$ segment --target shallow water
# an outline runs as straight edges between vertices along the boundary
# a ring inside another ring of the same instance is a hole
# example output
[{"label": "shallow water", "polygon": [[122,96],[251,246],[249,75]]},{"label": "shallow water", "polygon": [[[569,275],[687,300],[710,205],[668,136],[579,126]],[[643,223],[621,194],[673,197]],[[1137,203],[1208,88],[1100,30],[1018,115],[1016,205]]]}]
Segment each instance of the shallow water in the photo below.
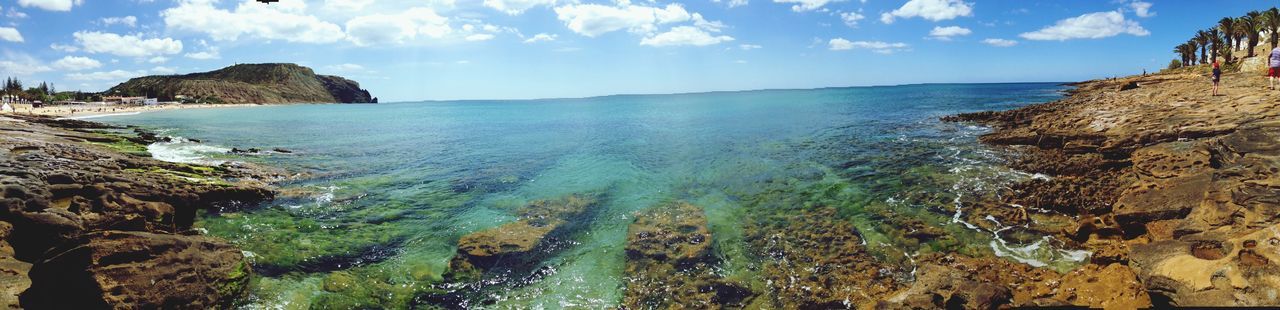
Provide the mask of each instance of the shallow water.
[{"label": "shallow water", "polygon": [[[342,308],[372,305],[399,307],[428,302],[422,297],[442,287],[441,279],[461,235],[513,221],[515,209],[530,201],[579,193],[600,195],[602,203],[568,245],[543,262],[535,274],[491,278],[473,295],[448,306],[511,308],[615,307],[623,296],[626,231],[634,212],[680,199],[705,209],[723,276],[744,281],[755,290],[769,289],[751,280],[762,258],[746,244],[742,223],[749,214],[823,206],[839,208],[843,220],[852,221],[871,250],[887,260],[904,259],[929,247],[980,254],[994,254],[1034,265],[1070,266],[1088,254],[1052,248],[1052,240],[1018,244],[952,216],[965,210],[960,197],[988,194],[1010,182],[1033,177],[1001,166],[999,154],[976,143],[985,128],[937,121],[940,116],[964,112],[1005,109],[1059,98],[1063,87],[1053,84],[984,84],[980,85],[933,85],[632,96],[545,100],[429,102],[368,105],[304,105],[184,110],[103,117],[101,121],[138,125],[173,136],[202,139],[204,143],[181,141],[148,148],[159,159],[211,164],[234,160],[256,162],[307,173],[308,177],[283,185],[297,197],[284,197],[259,208],[205,215],[198,225],[243,247],[261,275],[245,308],[300,308],[308,305]],[[906,244],[881,231],[879,220],[885,212],[912,216],[945,228],[962,244]],[[291,150],[242,156],[224,154],[230,147]]]}]

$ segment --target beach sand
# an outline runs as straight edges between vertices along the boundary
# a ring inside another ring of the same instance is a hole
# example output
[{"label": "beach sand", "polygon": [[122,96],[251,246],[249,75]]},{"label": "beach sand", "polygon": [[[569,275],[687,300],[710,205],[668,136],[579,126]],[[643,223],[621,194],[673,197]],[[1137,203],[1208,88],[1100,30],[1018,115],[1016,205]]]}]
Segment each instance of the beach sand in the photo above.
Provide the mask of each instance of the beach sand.
[{"label": "beach sand", "polygon": [[184,109],[224,108],[239,107],[264,106],[269,104],[176,104],[154,105],[117,105],[95,104],[63,105],[57,105],[34,108],[29,104],[13,104],[16,113],[21,114],[50,116],[63,118],[78,119],[91,118],[111,115],[134,114],[145,112]]}]

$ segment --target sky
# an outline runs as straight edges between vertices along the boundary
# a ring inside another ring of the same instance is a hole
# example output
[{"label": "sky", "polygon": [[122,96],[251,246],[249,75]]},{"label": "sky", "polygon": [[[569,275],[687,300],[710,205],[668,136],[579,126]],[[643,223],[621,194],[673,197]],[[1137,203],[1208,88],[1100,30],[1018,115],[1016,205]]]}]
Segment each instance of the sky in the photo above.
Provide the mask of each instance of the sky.
[{"label": "sky", "polygon": [[1160,70],[1173,58],[1172,48],[1188,39],[1195,30],[1211,27],[1222,17],[1272,7],[1273,1],[1100,0],[1096,1],[976,0],[467,0],[283,0],[268,4],[247,0],[0,0],[0,75],[20,77],[29,86],[40,80],[52,83],[60,90],[102,91],[131,77],[208,71],[239,63],[290,62],[310,67],[319,73],[351,77],[384,102],[426,100],[563,98],[608,95],[938,83],[1066,82]]}]

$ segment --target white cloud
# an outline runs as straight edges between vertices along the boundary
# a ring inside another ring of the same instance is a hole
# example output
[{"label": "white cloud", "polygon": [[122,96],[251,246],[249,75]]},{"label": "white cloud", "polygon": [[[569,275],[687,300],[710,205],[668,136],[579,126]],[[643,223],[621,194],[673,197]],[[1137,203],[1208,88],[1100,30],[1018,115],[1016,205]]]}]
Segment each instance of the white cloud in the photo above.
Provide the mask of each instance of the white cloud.
[{"label": "white cloud", "polygon": [[712,2],[719,3],[723,2],[727,3],[728,7],[732,8],[742,6],[744,6],[748,4],[748,0],[729,0],[725,1],[719,0],[712,0]]},{"label": "white cloud", "polygon": [[71,73],[66,75],[66,79],[81,81],[106,81],[123,80],[139,76],[143,76],[148,73],[144,70],[133,71],[117,70],[113,70],[111,71],[103,71],[87,73]]},{"label": "white cloud", "polygon": [[357,17],[346,22],[347,38],[357,45],[401,44],[421,38],[440,38],[452,33],[453,29],[448,25],[448,18],[439,15],[431,8],[413,8],[398,14],[376,14]]},{"label": "white cloud", "polygon": [[176,54],[182,52],[183,46],[181,41],[170,38],[160,38],[142,39],[140,35],[121,35],[112,33],[79,31],[72,35],[85,51],[91,53],[105,53],[119,56],[132,57],[144,57],[158,55]]},{"label": "white cloud", "polygon": [[463,38],[467,41],[484,41],[489,40],[494,38],[495,36],[491,34],[481,33],[478,34],[474,34],[468,35],[467,36]]},{"label": "white cloud", "polygon": [[989,38],[982,41],[984,43],[992,46],[1001,47],[1011,47],[1017,45],[1018,43],[1017,41],[1013,40],[994,38]]},{"label": "white cloud", "polygon": [[841,50],[864,49],[870,50],[877,53],[886,54],[890,54],[899,51],[905,50],[909,47],[907,44],[899,42],[897,43],[891,43],[879,41],[851,41],[841,38],[830,39],[828,43],[829,49],[837,51]]},{"label": "white cloud", "polygon": [[749,50],[758,49],[762,48],[762,46],[753,44],[742,44],[738,46],[740,47],[739,48],[743,50]]},{"label": "white cloud", "polygon": [[1121,34],[1128,34],[1136,36],[1146,36],[1151,33],[1143,28],[1135,21],[1127,20],[1122,13],[1116,11],[1090,13],[1058,21],[1055,25],[1031,32],[1021,34],[1020,37],[1030,40],[1056,40],[1060,41],[1072,39],[1095,39],[1111,37]]},{"label": "white cloud", "polygon": [[153,74],[173,74],[177,72],[178,71],[174,68],[161,66],[156,66],[149,71]]},{"label": "white cloud", "polygon": [[0,27],[0,40],[8,41],[13,42],[24,42],[24,38],[16,28],[8,27]]},{"label": "white cloud", "polygon": [[52,71],[52,68],[42,63],[33,57],[25,54],[6,53],[7,59],[0,61],[0,72],[4,72],[6,75],[11,74],[20,76],[33,74],[43,72]]},{"label": "white cloud", "polygon": [[18,0],[17,3],[24,7],[34,7],[50,11],[70,11],[73,6],[80,5],[84,2],[81,0]]},{"label": "white cloud", "polygon": [[841,12],[840,16],[842,20],[847,26],[852,27],[856,27],[859,21],[865,18],[865,16],[857,12]]},{"label": "white cloud", "polygon": [[671,46],[682,46],[686,45],[697,46],[706,46],[735,40],[731,37],[722,35],[718,36],[713,35],[699,28],[691,26],[678,26],[672,28],[670,31],[642,39],[639,44],[658,47]]},{"label": "white cloud", "polygon": [[87,57],[73,56],[66,56],[52,63],[53,67],[61,70],[76,71],[93,69],[103,66],[99,61]]},{"label": "white cloud", "polygon": [[309,43],[329,43],[341,40],[345,37],[341,27],[334,23],[326,22],[305,13],[306,4],[300,0],[285,0],[267,5],[248,0],[241,3],[232,11],[220,9],[213,6],[214,2],[206,0],[182,0],[178,6],[160,12],[168,29],[206,34],[218,41],[236,41],[242,36],[259,39]]},{"label": "white cloud", "polygon": [[210,47],[208,50],[199,52],[188,53],[183,56],[191,59],[201,60],[205,60],[220,59],[220,54],[217,48]]},{"label": "white cloud", "polygon": [[151,58],[148,60],[148,63],[157,64],[166,62],[170,59],[168,57],[160,56],[156,56]]},{"label": "white cloud", "polygon": [[543,33],[539,33],[531,37],[523,42],[526,43],[535,43],[540,42],[553,41],[557,39],[558,35],[552,34]]},{"label": "white cloud", "polygon": [[137,18],[134,16],[126,16],[122,17],[105,17],[101,19],[101,22],[106,25],[111,25],[118,24],[125,25],[129,27],[136,27]]},{"label": "white cloud", "polygon": [[56,43],[52,43],[49,48],[59,51],[70,53],[79,51],[79,48],[75,46],[71,45],[65,45]]},{"label": "white cloud", "polygon": [[8,17],[16,19],[22,19],[27,17],[29,16],[25,13],[18,11],[15,8],[11,7],[5,12],[5,16]]},{"label": "white cloud", "polygon": [[792,3],[796,4],[791,7],[792,11],[800,12],[816,10],[822,7],[831,2],[834,2],[834,0],[772,0],[776,3]]},{"label": "white cloud", "polygon": [[557,0],[484,0],[483,5],[508,14],[511,15],[518,15],[529,9],[539,5],[552,6],[556,4]]},{"label": "white cloud", "polygon": [[670,4],[663,8],[624,4],[618,7],[595,4],[576,4],[561,6],[554,9],[559,20],[565,23],[568,28],[576,33],[590,37],[594,37],[606,33],[625,29],[634,33],[649,34],[657,31],[657,25],[688,21],[693,17],[681,6],[677,4]]},{"label": "white cloud", "polygon": [[1151,11],[1150,10],[1153,4],[1149,2],[1139,1],[1134,1],[1129,4],[1129,6],[1134,12],[1136,16],[1144,18],[1156,16],[1156,13]]},{"label": "white cloud", "polygon": [[939,27],[936,26],[930,31],[929,36],[941,40],[949,40],[953,37],[958,36],[963,36],[971,34],[973,32],[969,29],[957,26]]},{"label": "white cloud", "polygon": [[896,18],[907,18],[918,17],[932,21],[937,21],[948,20],[964,16],[972,16],[972,3],[968,3],[961,0],[910,0],[902,6],[894,11],[881,14],[881,20],[883,23],[890,24],[894,22]]},{"label": "white cloud", "polygon": [[363,9],[374,2],[374,0],[325,0],[325,8],[336,11],[359,11]]}]

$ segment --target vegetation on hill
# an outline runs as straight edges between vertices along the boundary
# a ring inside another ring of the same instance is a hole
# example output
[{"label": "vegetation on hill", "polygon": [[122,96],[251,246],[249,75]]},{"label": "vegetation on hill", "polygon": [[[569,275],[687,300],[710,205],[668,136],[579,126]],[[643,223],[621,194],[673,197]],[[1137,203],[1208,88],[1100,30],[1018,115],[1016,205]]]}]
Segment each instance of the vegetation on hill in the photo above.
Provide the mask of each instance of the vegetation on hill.
[{"label": "vegetation on hill", "polygon": [[104,91],[103,95],[140,96],[154,97],[166,102],[187,99],[205,103],[377,103],[376,98],[370,96],[367,90],[361,88],[357,82],[337,76],[317,75],[312,69],[294,64],[280,63],[265,64],[240,64],[214,71],[181,75],[148,76],[135,78]]}]

